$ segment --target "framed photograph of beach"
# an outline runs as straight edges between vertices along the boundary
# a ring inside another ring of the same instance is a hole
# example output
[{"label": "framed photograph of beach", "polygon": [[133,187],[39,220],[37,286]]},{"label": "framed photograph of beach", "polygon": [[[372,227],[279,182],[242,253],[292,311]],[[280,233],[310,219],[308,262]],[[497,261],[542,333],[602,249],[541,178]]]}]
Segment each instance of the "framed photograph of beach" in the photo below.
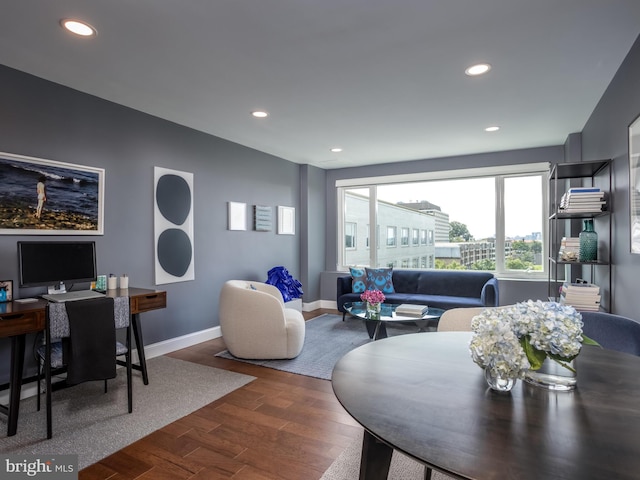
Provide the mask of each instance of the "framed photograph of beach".
[{"label": "framed photograph of beach", "polygon": [[0,234],[35,235],[102,235],[104,231],[104,169],[50,160],[0,152]]}]

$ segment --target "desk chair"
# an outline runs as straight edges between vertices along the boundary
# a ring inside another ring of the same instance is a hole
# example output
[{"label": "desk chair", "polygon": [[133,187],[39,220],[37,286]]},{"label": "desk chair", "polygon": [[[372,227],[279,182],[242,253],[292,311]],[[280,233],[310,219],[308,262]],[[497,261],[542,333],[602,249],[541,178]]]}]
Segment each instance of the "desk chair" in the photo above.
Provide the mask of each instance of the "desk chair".
[{"label": "desk chair", "polygon": [[[116,377],[116,357],[124,355],[127,375],[128,413],[132,412],[131,326],[128,297],[110,298],[104,298],[76,301],[64,303],[48,303],[46,310],[46,321],[44,345],[37,348],[36,355],[39,360],[38,387],[38,410],[40,405],[40,386],[43,369],[46,387],[47,439],[52,438],[52,374],[67,373],[65,386],[72,386],[86,381],[103,380],[107,392],[107,380]],[[116,329],[126,329],[126,346],[116,340]]]},{"label": "desk chair", "polygon": [[584,325],[582,333],[595,340],[604,348],[634,355],[640,356],[640,322],[626,317],[609,313],[599,312],[581,312]]}]

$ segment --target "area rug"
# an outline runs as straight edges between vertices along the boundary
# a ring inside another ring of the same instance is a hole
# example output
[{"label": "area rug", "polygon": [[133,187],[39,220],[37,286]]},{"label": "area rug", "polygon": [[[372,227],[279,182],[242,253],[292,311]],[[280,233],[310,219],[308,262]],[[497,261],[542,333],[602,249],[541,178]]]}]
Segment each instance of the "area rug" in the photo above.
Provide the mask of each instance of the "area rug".
[{"label": "area rug", "polygon": [[[34,396],[21,402],[17,435],[10,437],[0,437],[0,453],[5,454],[77,454],[80,469],[92,464],[162,427],[198,409],[252,381],[254,377],[163,356],[147,360],[149,376],[149,385],[144,385],[139,374],[134,373],[133,386],[133,413],[127,414],[126,372],[119,368],[117,378],[108,382],[108,394],[104,393],[104,382],[90,382],[53,392],[53,439],[46,440],[46,415],[44,407],[44,397],[41,411],[36,411],[36,400]],[[0,430],[6,432],[6,417],[0,418]]]},{"label": "area rug", "polygon": [[[221,357],[321,379],[330,380],[332,371],[338,360],[347,353],[357,347],[370,342],[363,320],[349,317],[342,322],[342,315],[324,314],[306,322],[305,340],[301,354],[297,358],[286,360],[249,360],[236,358],[226,350],[215,355]],[[417,327],[412,324],[395,324],[387,324],[388,337],[408,333],[414,333],[418,331]]]},{"label": "area rug", "polygon": [[[362,442],[362,436],[360,436],[340,455],[323,475],[320,480],[351,480],[359,478]],[[410,458],[394,450],[389,472],[388,480],[423,480],[424,476],[425,466]],[[453,480],[453,478],[433,470],[431,480]]]}]

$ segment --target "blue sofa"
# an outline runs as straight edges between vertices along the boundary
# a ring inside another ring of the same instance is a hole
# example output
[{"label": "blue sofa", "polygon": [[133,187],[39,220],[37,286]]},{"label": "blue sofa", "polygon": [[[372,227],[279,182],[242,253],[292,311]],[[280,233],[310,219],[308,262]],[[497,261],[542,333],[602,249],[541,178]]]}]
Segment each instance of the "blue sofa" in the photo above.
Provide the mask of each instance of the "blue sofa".
[{"label": "blue sofa", "polygon": [[[385,303],[404,304],[425,304],[432,307],[446,309],[468,307],[499,306],[498,282],[494,275],[487,272],[460,270],[392,270],[392,280],[394,293],[385,293]],[[337,309],[343,313],[343,321],[346,313],[343,305],[348,302],[360,302],[360,293],[352,293],[352,277],[348,275],[337,278]]]}]

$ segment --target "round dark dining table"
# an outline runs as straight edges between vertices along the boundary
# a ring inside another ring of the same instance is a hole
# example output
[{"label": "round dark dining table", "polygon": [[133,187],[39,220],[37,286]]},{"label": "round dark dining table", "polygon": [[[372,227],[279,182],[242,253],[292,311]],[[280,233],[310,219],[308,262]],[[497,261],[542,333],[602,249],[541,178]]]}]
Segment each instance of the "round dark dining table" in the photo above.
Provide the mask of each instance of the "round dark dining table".
[{"label": "round dark dining table", "polygon": [[471,332],[435,332],[396,336],[361,346],[350,352],[337,362],[332,375],[332,384],[335,395],[346,410],[365,430],[360,479],[386,479],[393,449],[397,450],[432,468],[455,478],[481,480],[506,479],[530,480],[640,479],[640,357],[585,345],[576,360],[577,388],[570,392],[554,392],[518,380],[511,393],[497,393],[488,388],[481,369],[471,359],[468,348]]}]

